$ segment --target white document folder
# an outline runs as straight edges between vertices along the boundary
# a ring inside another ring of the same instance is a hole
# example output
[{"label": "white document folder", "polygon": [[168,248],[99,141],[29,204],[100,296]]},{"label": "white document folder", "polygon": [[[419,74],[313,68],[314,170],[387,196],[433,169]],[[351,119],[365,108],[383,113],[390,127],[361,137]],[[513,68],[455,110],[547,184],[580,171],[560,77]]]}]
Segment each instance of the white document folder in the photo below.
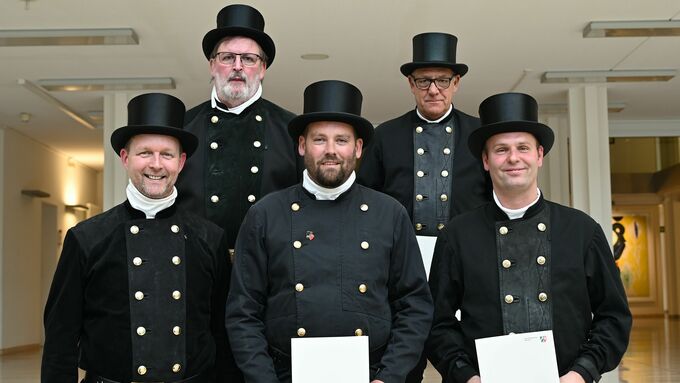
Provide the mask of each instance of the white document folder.
[{"label": "white document folder", "polygon": [[369,347],[368,336],[348,336],[344,337],[325,337],[291,338],[292,383],[317,383],[321,380],[325,383],[369,383]]},{"label": "white document folder", "polygon": [[559,383],[559,375],[557,365],[553,334],[551,330],[516,334],[479,339],[475,340],[480,372],[482,383]]}]

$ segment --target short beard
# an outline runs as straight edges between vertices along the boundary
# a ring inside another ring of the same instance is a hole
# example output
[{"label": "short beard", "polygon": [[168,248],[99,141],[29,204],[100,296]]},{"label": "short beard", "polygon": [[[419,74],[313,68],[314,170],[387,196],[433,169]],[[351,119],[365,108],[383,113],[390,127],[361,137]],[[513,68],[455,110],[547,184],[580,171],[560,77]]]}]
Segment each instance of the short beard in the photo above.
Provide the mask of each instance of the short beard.
[{"label": "short beard", "polygon": [[[355,148],[351,158],[345,161],[341,165],[339,171],[332,176],[328,176],[321,170],[321,166],[315,163],[312,158],[308,157],[304,158],[305,166],[310,176],[310,178],[320,186],[331,189],[341,186],[350,176],[356,165],[356,150]],[[322,161],[327,159],[338,160],[337,157],[326,156]]]}]

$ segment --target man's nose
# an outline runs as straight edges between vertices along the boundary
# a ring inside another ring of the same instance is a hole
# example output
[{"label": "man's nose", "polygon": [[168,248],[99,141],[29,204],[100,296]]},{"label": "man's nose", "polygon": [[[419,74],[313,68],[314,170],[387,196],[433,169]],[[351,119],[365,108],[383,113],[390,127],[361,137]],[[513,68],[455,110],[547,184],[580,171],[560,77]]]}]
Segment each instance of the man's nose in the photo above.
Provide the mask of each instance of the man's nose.
[{"label": "man's nose", "polygon": [[235,60],[233,65],[233,69],[239,71],[241,71],[243,68],[241,60],[241,56],[240,55],[235,57]]}]

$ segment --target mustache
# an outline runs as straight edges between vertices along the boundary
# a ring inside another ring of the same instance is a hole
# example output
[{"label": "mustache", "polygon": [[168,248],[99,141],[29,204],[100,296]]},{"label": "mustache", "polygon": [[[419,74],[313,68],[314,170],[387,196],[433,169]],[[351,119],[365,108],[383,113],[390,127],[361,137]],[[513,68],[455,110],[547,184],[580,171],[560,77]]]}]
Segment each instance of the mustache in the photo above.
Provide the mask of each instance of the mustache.
[{"label": "mustache", "polygon": [[245,75],[243,73],[235,72],[237,73],[232,73],[228,78],[228,80],[241,80],[245,81],[246,79]]},{"label": "mustache", "polygon": [[326,161],[342,162],[342,160],[336,155],[325,155],[322,159],[317,162],[320,164]]}]

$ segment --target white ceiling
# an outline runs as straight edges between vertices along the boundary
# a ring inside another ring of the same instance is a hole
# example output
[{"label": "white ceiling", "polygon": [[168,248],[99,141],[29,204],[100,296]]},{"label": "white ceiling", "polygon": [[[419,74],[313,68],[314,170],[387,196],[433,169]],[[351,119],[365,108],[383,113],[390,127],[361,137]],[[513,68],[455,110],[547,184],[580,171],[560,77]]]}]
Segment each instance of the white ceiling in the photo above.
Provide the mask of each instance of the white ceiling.
[{"label": "white ceiling", "polygon": [[[582,31],[589,21],[629,20],[664,20],[680,18],[680,3],[676,0],[579,0],[561,1],[529,0],[481,0],[477,1],[435,0],[259,0],[246,2],[260,10],[266,18],[265,31],[276,41],[277,53],[273,66],[266,72],[264,96],[298,114],[302,109],[302,92],[309,83],[324,79],[338,79],[351,82],[362,90],[364,97],[364,116],[375,124],[401,114],[415,105],[399,66],[411,60],[411,37],[417,33],[435,31],[449,32],[459,37],[457,59],[471,68],[454,100],[456,107],[476,116],[479,103],[486,97],[495,93],[513,90],[531,94],[542,104],[566,103],[566,84],[540,84],[540,75],[547,70],[676,69],[680,68],[680,37],[630,38],[582,38]],[[0,47],[0,127],[14,129],[96,169],[102,169],[104,144],[101,129],[91,131],[76,123],[53,106],[16,83],[19,78],[31,80],[62,78],[141,77],[173,77],[178,88],[168,92],[181,98],[189,108],[207,99],[209,94],[208,66],[200,48],[203,35],[215,26],[216,13],[229,2],[212,0],[29,0],[0,0],[0,29],[77,28],[133,28],[139,36],[140,45],[117,46]],[[639,120],[680,119],[680,77],[667,82],[612,84],[608,93],[609,101],[626,103],[625,111],[609,115],[612,120]],[[82,114],[103,109],[103,92],[51,92],[54,96]],[[306,53],[326,53],[331,58],[321,61],[303,61],[300,56]],[[21,111],[34,116],[27,124],[20,121]]]}]

